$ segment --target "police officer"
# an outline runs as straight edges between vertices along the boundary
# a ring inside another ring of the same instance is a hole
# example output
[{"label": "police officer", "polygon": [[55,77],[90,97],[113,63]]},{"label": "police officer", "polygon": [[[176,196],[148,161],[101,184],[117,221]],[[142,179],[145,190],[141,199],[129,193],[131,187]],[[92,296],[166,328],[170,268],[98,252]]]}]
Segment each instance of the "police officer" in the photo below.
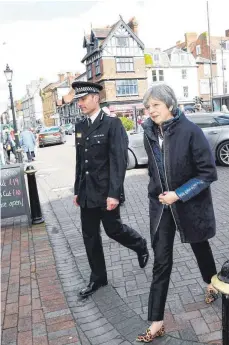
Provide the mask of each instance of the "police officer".
[{"label": "police officer", "polygon": [[78,105],[85,116],[86,117],[75,126],[76,148],[76,172],[74,190],[74,205],[80,206],[81,214],[82,232],[87,255],[91,270],[91,274],[89,284],[79,292],[82,297],[90,295],[102,286],[107,285],[107,275],[103,250],[100,232],[100,222],[102,221],[103,226],[107,235],[124,246],[136,252],[140,267],[144,268],[148,262],[149,254],[146,241],[134,230],[121,222],[120,215],[120,211],[119,202],[124,180],[127,163],[127,143],[125,130],[120,120],[116,117],[109,117],[100,109],[99,102],[100,101],[99,92],[104,88],[99,84],[84,82],[73,82],[72,86],[75,91],[75,96],[78,100]]}]

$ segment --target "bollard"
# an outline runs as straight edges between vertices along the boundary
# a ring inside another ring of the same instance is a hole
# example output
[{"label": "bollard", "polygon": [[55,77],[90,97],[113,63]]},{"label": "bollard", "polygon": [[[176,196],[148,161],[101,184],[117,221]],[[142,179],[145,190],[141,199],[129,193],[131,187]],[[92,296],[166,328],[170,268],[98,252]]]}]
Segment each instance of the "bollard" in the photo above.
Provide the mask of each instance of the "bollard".
[{"label": "bollard", "polygon": [[217,275],[213,276],[211,282],[214,288],[215,288],[220,292],[222,293],[222,335],[223,345],[229,345],[229,260],[227,260],[223,265],[221,270]]},{"label": "bollard", "polygon": [[33,224],[39,224],[44,222],[44,220],[42,216],[39,198],[36,181],[36,179],[35,175],[36,171],[33,166],[29,165],[31,166],[27,166],[25,172],[27,175],[29,191],[30,205],[31,209],[32,221]]}]

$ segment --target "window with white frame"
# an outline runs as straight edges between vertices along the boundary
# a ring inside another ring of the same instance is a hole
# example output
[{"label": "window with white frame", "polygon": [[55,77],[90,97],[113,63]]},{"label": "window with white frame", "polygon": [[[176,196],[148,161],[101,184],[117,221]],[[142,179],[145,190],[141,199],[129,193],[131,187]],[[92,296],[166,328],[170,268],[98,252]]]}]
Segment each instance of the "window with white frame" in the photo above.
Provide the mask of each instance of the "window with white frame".
[{"label": "window with white frame", "polygon": [[183,65],[186,61],[186,55],[184,54],[180,54],[180,61]]},{"label": "window with white frame", "polygon": [[116,46],[119,47],[128,47],[129,45],[129,37],[116,37]]},{"label": "window with white frame", "polygon": [[159,70],[159,81],[164,81],[164,71],[163,70]]},{"label": "window with white frame", "polygon": [[204,75],[205,77],[209,77],[210,75],[210,64],[206,64],[205,62],[204,67]]},{"label": "window with white frame", "polygon": [[188,98],[188,86],[184,86],[183,89],[183,94],[184,98]]},{"label": "window with white frame", "polygon": [[182,79],[187,79],[187,70],[186,69],[182,69]]},{"label": "window with white frame", "polygon": [[202,46],[198,45],[196,47],[196,55],[201,55],[201,47]]},{"label": "window with white frame", "polygon": [[153,54],[153,58],[154,62],[159,62],[159,54],[157,53],[155,54]]},{"label": "window with white frame", "polygon": [[160,81],[164,81],[164,70],[152,70],[152,81],[155,82]]},{"label": "window with white frame", "polygon": [[156,70],[152,70],[152,78],[153,82],[156,82],[157,80],[157,71]]},{"label": "window with white frame", "polygon": [[122,57],[117,57],[116,60],[116,68],[117,72],[127,72],[134,71],[134,67],[133,58],[131,57],[126,57],[120,58]]},{"label": "window with white frame", "polygon": [[95,60],[95,74],[98,75],[101,73],[100,64],[100,59],[96,59],[98,60]]},{"label": "window with white frame", "polygon": [[138,95],[138,80],[134,79],[125,79],[121,80],[116,80],[116,95],[119,96],[125,96]]},{"label": "window with white frame", "polygon": [[87,78],[90,79],[92,78],[92,66],[90,63],[87,67]]}]

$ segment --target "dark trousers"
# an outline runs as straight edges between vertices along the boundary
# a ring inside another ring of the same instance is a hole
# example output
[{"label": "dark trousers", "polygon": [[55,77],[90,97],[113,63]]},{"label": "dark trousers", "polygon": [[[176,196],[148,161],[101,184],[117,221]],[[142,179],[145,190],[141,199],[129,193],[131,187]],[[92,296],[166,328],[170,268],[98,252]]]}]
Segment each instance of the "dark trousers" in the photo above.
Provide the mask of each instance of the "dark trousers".
[{"label": "dark trousers", "polygon": [[[173,246],[176,229],[172,214],[170,209],[165,209],[163,213],[161,220],[153,241],[154,260],[153,275],[153,279],[150,290],[148,309],[148,321],[161,321],[164,317],[164,312],[173,262]],[[212,276],[216,274],[216,267],[210,246],[208,240],[200,243],[192,243],[191,247],[197,260],[198,265],[203,279],[207,284],[210,284]]]},{"label": "dark trousers", "polygon": [[15,147],[11,147],[11,149],[6,151],[7,153],[8,160],[10,161],[10,155],[11,151],[16,157],[16,148]]},{"label": "dark trousers", "polygon": [[91,272],[90,282],[102,282],[107,280],[107,275],[100,231],[100,222],[102,221],[103,226],[107,235],[124,246],[140,254],[144,248],[144,242],[142,237],[133,229],[122,223],[120,216],[120,208],[118,207],[111,211],[100,208],[93,208],[81,207],[81,213],[82,231],[83,237]]},{"label": "dark trousers", "polygon": [[27,157],[29,162],[33,161],[32,160],[35,156],[35,155],[34,151],[28,151],[27,153],[26,151]]}]

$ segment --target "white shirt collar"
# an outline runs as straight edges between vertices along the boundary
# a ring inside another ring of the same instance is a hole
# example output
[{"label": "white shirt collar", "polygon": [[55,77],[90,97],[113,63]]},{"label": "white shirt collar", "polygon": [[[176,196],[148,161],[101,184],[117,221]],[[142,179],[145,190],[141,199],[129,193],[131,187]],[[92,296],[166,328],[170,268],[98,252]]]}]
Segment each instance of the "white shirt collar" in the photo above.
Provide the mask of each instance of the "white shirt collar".
[{"label": "white shirt collar", "polygon": [[95,114],[89,117],[88,115],[88,118],[90,118],[92,123],[93,123],[99,114],[101,110],[100,108]]}]

